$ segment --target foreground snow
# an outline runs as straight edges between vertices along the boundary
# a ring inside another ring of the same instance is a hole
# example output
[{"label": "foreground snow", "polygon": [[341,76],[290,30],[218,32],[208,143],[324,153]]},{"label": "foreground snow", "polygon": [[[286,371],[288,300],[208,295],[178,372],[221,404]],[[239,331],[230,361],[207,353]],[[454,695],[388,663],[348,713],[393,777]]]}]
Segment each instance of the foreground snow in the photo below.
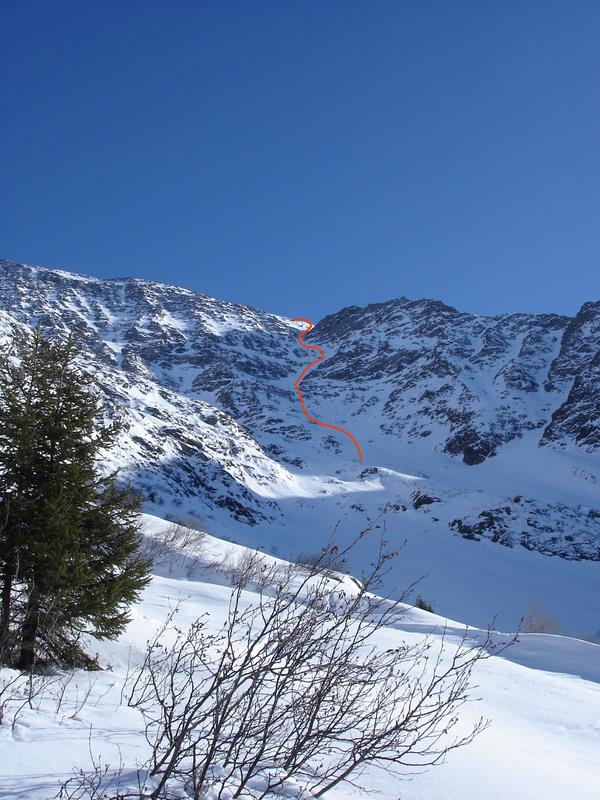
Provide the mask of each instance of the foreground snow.
[{"label": "foreground snow", "polygon": [[[507,800],[560,800],[595,796],[600,782],[600,646],[579,640],[540,634],[526,634],[502,656],[479,663],[472,698],[482,698],[463,709],[465,726],[482,715],[491,719],[491,726],[470,746],[450,754],[447,763],[401,781],[375,768],[362,779],[364,790],[342,785],[327,795],[333,799],[371,797],[376,791],[383,800]],[[230,563],[243,556],[245,548],[209,538],[204,545],[203,562],[196,564],[188,580],[185,576],[190,564],[175,556],[164,561],[133,613],[133,621],[118,642],[92,644],[106,669],[98,673],[76,672],[59,704],[61,688],[58,684],[33,701],[33,709],[26,707],[12,729],[10,713],[0,727],[0,798],[7,800],[48,800],[56,794],[59,784],[71,775],[73,768],[91,769],[93,757],[100,764],[122,765],[129,775],[148,756],[141,716],[121,702],[121,687],[129,665],[139,663],[147,641],[180,599],[177,623],[186,625],[206,611],[210,614],[211,626],[217,627],[225,617],[230,592],[222,572],[207,565],[221,559]],[[377,645],[387,649],[403,641],[418,642],[427,634],[439,639],[444,624],[457,642],[465,627],[458,623],[408,607],[404,622],[396,629],[384,629],[378,636]],[[158,536],[167,524],[152,516],[144,518],[148,534]],[[10,670],[0,672],[2,678],[10,678]],[[256,598],[248,591],[248,603]]]}]

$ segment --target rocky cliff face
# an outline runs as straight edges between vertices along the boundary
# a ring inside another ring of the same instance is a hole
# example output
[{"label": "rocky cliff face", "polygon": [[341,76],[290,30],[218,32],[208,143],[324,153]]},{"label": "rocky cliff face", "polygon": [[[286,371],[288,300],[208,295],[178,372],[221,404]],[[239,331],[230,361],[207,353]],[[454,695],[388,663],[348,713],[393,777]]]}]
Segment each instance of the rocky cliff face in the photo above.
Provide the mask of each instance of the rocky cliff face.
[{"label": "rocky cliff face", "polygon": [[382,433],[408,441],[429,438],[433,449],[461,458],[466,464],[475,465],[495,456],[500,448],[530,431],[536,432],[536,445],[574,445],[590,453],[599,450],[600,399],[598,369],[600,346],[600,303],[586,303],[574,320],[553,314],[482,317],[465,314],[434,300],[411,301],[403,299],[360,309],[346,309],[321,321],[311,336],[326,345],[335,353],[312,378],[315,393],[319,392],[318,384],[329,383],[332,392],[344,391],[344,404],[352,405],[352,396],[358,392],[366,398],[353,411],[376,407]]},{"label": "rocky cliff face", "polygon": [[[600,302],[587,302],[575,317],[521,314],[487,317],[466,314],[437,301],[400,299],[361,308],[347,308],[320,321],[305,340],[323,346],[328,358],[304,380],[302,393],[315,417],[351,429],[363,447],[365,462],[358,466],[353,448],[344,438],[309,424],[300,412],[292,382],[310,357],[295,344],[300,325],[286,318],[141,279],[100,280],[4,261],[0,265],[0,328],[6,336],[11,323],[40,327],[50,335],[72,333],[83,351],[86,364],[115,408],[125,415],[128,428],[108,467],[117,466],[144,492],[148,507],[183,516],[194,513],[218,534],[273,527],[292,530],[299,507],[323,510],[322,499],[331,500],[331,519],[355,513],[369,517],[386,508],[403,516],[405,525],[473,540],[484,538],[510,548],[519,546],[568,559],[600,559]],[[415,480],[422,496],[436,499],[430,503],[414,504]]]}]

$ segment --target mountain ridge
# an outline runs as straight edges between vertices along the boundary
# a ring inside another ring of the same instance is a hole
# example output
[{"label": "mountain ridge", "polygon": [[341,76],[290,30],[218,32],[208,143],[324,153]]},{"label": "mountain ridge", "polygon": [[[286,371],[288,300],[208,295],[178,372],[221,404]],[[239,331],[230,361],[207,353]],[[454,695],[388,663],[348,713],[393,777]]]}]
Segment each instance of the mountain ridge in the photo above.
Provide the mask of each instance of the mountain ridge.
[{"label": "mountain ridge", "polygon": [[[213,533],[255,545],[265,541],[286,556],[318,544],[339,519],[342,533],[386,513],[416,553],[428,536],[436,539],[438,575],[443,576],[442,553],[448,544],[469,562],[469,547],[493,546],[490,557],[510,551],[580,564],[600,561],[600,427],[600,302],[586,302],[574,317],[552,314],[473,315],[436,300],[397,299],[362,307],[352,306],[320,319],[306,339],[325,348],[326,360],[302,380],[306,405],[315,416],[352,429],[364,452],[366,473],[355,459],[349,442],[309,424],[302,416],[292,383],[308,360],[295,341],[300,327],[289,318],[142,278],[101,280],[4,260],[0,262],[0,327],[6,334],[11,321],[54,334],[73,333],[84,353],[84,359],[114,411],[124,415],[128,427],[110,464],[142,490],[148,510],[161,515],[196,516]],[[444,589],[438,600],[449,616],[460,616]],[[537,571],[555,571],[549,560]]]}]

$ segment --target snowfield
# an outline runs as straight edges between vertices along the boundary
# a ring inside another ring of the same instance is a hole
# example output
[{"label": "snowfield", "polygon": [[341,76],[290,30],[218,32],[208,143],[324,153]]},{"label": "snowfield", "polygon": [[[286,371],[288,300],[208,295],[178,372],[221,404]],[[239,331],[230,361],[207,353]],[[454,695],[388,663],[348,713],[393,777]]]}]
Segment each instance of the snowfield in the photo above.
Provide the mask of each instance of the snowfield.
[{"label": "snowfield", "polygon": [[[598,797],[600,782],[600,644],[547,634],[521,634],[517,645],[476,665],[471,703],[463,708],[461,725],[467,726],[484,715],[492,724],[468,747],[450,753],[445,764],[399,779],[372,767],[361,778],[362,789],[342,784],[325,795],[333,800],[379,796],[383,800],[556,800]],[[141,662],[145,645],[178,602],[177,624],[185,627],[207,611],[211,630],[216,630],[226,617],[230,592],[225,575],[215,563],[231,564],[244,557],[247,548],[210,537],[203,537],[201,556],[192,550],[164,553],[124,635],[115,643],[90,642],[89,652],[97,652],[104,669],[97,673],[78,672],[50,685],[14,716],[24,698],[8,702],[0,732],[0,797],[4,800],[51,800],[74,769],[90,770],[93,762],[123,767],[122,787],[133,784],[135,771],[148,755],[141,715],[123,702],[120,693],[128,670]],[[417,643],[427,636],[439,642],[445,625],[450,648],[461,639],[464,625],[408,606],[401,625],[379,631],[376,644],[384,650],[404,642]],[[148,515],[143,516],[144,532],[151,539],[160,540],[169,523]],[[16,676],[14,670],[0,670],[0,687]],[[281,796],[300,796],[291,784]],[[257,596],[248,590],[243,597],[249,603],[256,602]],[[189,530],[190,543],[197,534]],[[480,632],[471,630],[474,641]]]}]

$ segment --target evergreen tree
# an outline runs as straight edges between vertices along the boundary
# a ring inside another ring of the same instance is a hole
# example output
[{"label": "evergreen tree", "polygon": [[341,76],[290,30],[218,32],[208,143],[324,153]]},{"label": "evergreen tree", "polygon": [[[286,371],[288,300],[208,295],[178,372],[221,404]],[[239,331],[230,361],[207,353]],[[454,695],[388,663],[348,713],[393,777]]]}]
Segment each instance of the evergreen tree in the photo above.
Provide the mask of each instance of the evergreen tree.
[{"label": "evergreen tree", "polygon": [[97,462],[102,452],[113,446],[120,425],[104,423],[104,410],[97,394],[90,387],[90,379],[77,365],[74,343],[47,342],[37,332],[30,342],[17,335],[13,353],[0,358],[0,579],[2,583],[2,603],[0,621],[0,658],[13,658],[21,669],[31,669],[37,658],[70,665],[87,662],[79,641],[84,632],[99,638],[115,638],[129,620],[128,608],[148,581],[149,562],[139,554],[138,502],[130,490],[117,488],[115,474],[105,477],[98,473]]},{"label": "evergreen tree", "polygon": [[[15,328],[13,335],[15,343],[7,355],[0,357],[0,569],[1,591],[0,620],[0,663],[6,660],[14,642],[14,631],[11,627],[15,620],[22,592],[15,595],[20,566],[19,557],[22,546],[27,510],[32,504],[31,490],[34,484],[32,468],[35,450],[34,425],[35,409],[39,394],[36,386],[37,368],[40,340],[36,337],[28,348],[21,332]],[[20,352],[21,360],[20,369],[15,364],[15,351]]]}]

